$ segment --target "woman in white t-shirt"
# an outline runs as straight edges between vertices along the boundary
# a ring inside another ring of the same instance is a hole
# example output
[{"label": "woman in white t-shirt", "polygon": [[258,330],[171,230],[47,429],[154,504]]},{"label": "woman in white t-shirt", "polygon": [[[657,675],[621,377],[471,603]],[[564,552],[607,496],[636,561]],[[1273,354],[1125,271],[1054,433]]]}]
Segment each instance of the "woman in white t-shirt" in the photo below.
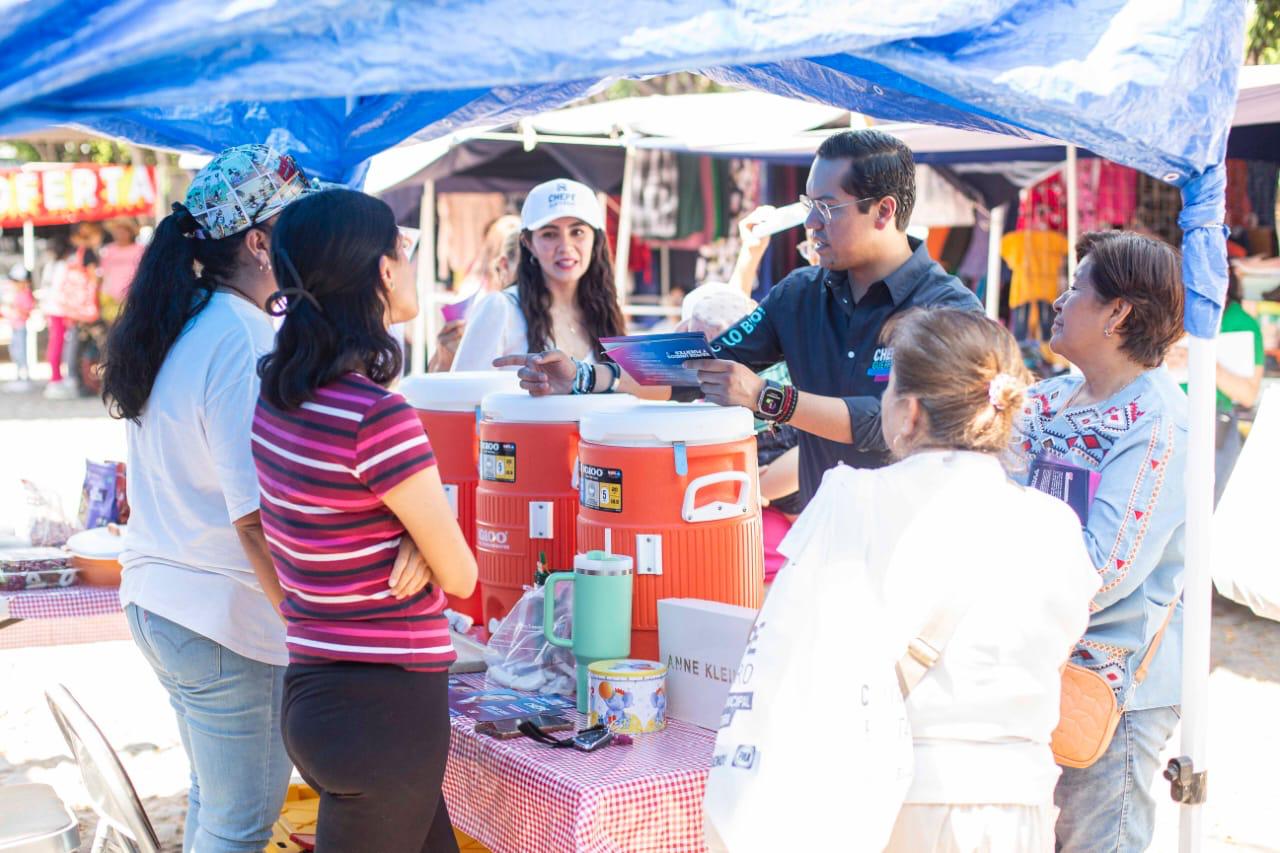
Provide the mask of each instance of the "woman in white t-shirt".
[{"label": "woman in white t-shirt", "polygon": [[282,600],[259,517],[259,486],[251,452],[250,426],[258,395],[257,360],[271,350],[275,334],[264,304],[276,287],[270,264],[270,233],[275,216],[310,187],[292,158],[256,144],[223,151],[196,176],[184,201],[157,225],[108,340],[103,393],[113,416],[126,420],[130,521],[121,560],[124,567],[120,595],[134,640],[169,695],[192,771],[183,850],[216,853],[260,851],[268,844],[293,769],[281,740],[279,720],[286,656],[283,624],[273,606]]},{"label": "woman in white t-shirt", "polygon": [[894,365],[882,401],[882,432],[898,462],[864,475],[875,478],[875,525],[869,525],[868,566],[872,588],[879,590],[895,648],[906,648],[938,614],[949,610],[957,622],[938,659],[909,694],[906,705],[914,739],[915,774],[887,850],[893,851],[1051,852],[1054,848],[1054,789],[1059,773],[1048,744],[1059,713],[1060,667],[1087,625],[1091,599],[1100,580],[1080,540],[1078,519],[1064,502],[1010,482],[1000,460],[1009,446],[1014,417],[1022,406],[1027,377],[1016,342],[1003,327],[978,314],[947,309],[925,309],[904,313],[888,330]]},{"label": "woman in white t-shirt", "polygon": [[616,293],[613,266],[604,232],[604,216],[594,192],[581,183],[565,179],[542,183],[532,190],[522,206],[520,252],[515,285],[487,296],[468,313],[466,330],[455,354],[452,370],[492,370],[494,360],[503,356],[554,349],[563,351],[580,361],[594,361],[603,355],[600,338],[625,334],[625,324]]}]

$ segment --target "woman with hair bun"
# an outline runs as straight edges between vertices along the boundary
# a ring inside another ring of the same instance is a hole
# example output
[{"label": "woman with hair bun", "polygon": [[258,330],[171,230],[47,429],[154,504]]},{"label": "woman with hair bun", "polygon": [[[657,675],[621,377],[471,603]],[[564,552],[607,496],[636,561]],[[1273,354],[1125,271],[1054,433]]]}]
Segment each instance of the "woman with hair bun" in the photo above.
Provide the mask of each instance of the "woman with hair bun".
[{"label": "woman with hair bun", "polygon": [[[914,776],[886,849],[898,853],[925,851],[1054,851],[1054,792],[1059,773],[1049,743],[1058,721],[1061,665],[1088,622],[1088,605],[1099,584],[1080,537],[1077,517],[1064,502],[1011,482],[1002,463],[1008,459],[1014,419],[1023,406],[1028,377],[1016,342],[1006,329],[977,313],[939,308],[907,311],[886,329],[884,344],[892,349],[892,369],[882,405],[882,432],[897,461],[884,469],[851,471],[864,485],[869,506],[849,509],[869,516],[859,527],[866,551],[867,581],[883,614],[888,647],[903,652],[925,637],[941,652],[931,667],[902,668],[907,711],[914,742]],[[832,838],[846,817],[832,814]]]}]

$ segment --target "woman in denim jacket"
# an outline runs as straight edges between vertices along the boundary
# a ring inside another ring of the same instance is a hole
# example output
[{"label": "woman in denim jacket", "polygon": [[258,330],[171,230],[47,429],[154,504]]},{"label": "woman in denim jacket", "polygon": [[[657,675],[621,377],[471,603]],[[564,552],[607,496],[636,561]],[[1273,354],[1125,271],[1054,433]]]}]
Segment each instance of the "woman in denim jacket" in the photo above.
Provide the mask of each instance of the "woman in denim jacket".
[{"label": "woman in denim jacket", "polygon": [[1178,253],[1162,241],[1127,232],[1085,234],[1077,249],[1081,261],[1071,287],[1057,299],[1050,347],[1079,367],[1083,374],[1053,377],[1030,388],[1014,442],[1027,464],[1024,476],[1034,483],[1037,470],[1045,464],[1070,467],[1089,487],[1084,500],[1076,502],[1085,542],[1103,584],[1092,605],[1088,630],[1073,651],[1071,661],[1095,671],[1111,683],[1124,713],[1108,750],[1093,766],[1082,769],[1065,768],[1056,790],[1058,844],[1061,851],[1145,851],[1153,834],[1155,803],[1150,791],[1161,751],[1179,720],[1182,609],[1177,605],[1144,682],[1134,684],[1134,672],[1180,594],[1184,564],[1186,397],[1161,365],[1170,346],[1181,337],[1184,300]]}]

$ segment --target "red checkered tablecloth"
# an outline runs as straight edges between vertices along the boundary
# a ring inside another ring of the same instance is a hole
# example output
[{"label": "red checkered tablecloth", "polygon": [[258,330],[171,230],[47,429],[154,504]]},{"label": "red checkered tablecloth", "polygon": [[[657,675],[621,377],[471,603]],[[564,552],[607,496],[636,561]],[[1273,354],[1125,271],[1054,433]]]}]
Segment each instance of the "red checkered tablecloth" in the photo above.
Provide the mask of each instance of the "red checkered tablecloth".
[{"label": "red checkered tablecloth", "polygon": [[[715,739],[713,732],[672,720],[664,731],[636,737],[633,746],[609,746],[593,753],[553,748],[522,738],[501,741],[475,734],[473,719],[454,717],[450,753],[443,788],[453,824],[497,853],[612,853],[616,851],[704,851],[702,802]],[[483,685],[483,675],[462,677],[474,685]]]},{"label": "red checkered tablecloth", "polygon": [[11,619],[50,619],[102,615],[121,611],[118,587],[73,586],[64,588],[56,588],[0,593],[0,620]]}]

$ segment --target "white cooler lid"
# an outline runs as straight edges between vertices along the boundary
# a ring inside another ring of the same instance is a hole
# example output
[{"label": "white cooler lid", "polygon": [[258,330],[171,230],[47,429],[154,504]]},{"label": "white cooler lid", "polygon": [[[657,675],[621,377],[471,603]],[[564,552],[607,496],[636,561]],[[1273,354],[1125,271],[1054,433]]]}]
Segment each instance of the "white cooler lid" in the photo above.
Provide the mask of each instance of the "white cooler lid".
[{"label": "white cooler lid", "polygon": [[614,412],[633,409],[639,402],[636,397],[626,394],[557,395],[536,397],[523,393],[494,393],[485,397],[482,404],[483,417],[496,421],[520,423],[567,423],[580,421],[588,414],[603,412]]},{"label": "white cooler lid", "polygon": [[590,442],[620,446],[659,446],[683,442],[687,444],[714,444],[744,439],[754,434],[754,415],[743,407],[723,407],[706,403],[647,403],[630,409],[623,413],[597,413],[583,418],[580,429],[581,438]]},{"label": "white cooler lid", "polygon": [[431,411],[456,412],[472,412],[488,393],[519,391],[519,379],[514,371],[466,371],[435,373],[409,377],[401,381],[398,390],[415,409]]}]

